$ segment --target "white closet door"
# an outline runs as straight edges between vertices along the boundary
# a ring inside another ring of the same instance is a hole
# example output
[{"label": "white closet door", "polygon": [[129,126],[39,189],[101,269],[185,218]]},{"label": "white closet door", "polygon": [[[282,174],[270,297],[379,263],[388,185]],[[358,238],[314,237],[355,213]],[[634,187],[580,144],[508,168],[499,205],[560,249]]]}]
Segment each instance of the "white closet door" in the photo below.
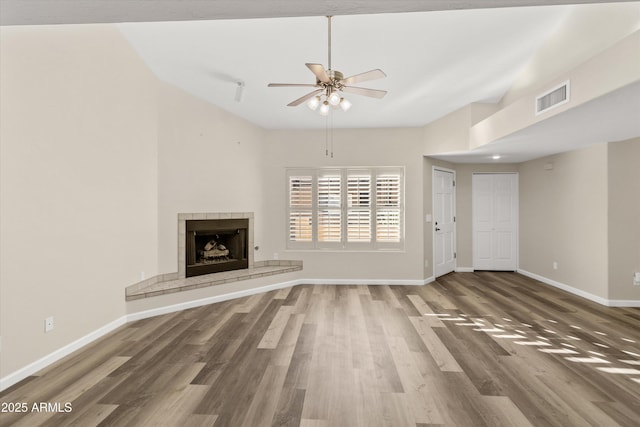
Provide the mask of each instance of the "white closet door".
[{"label": "white closet door", "polygon": [[475,270],[498,270],[515,271],[517,266],[518,198],[518,185],[517,174],[473,174],[473,266]]}]

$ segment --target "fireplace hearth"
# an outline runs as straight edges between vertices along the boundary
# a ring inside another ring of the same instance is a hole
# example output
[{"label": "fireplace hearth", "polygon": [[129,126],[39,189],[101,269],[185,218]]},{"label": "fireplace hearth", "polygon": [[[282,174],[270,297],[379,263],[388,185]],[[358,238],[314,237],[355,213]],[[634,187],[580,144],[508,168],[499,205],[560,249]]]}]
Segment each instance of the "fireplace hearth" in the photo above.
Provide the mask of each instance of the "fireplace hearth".
[{"label": "fireplace hearth", "polygon": [[185,276],[189,277],[232,270],[245,269],[249,267],[248,251],[249,245],[249,219],[200,219],[196,220],[185,220]]}]

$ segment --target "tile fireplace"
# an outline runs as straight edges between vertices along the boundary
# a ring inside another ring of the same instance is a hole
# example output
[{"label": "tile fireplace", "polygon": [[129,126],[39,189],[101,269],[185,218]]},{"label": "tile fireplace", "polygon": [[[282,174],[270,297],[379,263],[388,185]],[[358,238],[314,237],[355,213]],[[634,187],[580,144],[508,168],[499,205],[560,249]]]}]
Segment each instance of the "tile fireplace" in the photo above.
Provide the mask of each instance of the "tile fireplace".
[{"label": "tile fireplace", "polygon": [[185,247],[186,253],[185,276],[189,277],[219,272],[248,268],[248,219],[214,219],[210,220],[186,220],[186,241]]},{"label": "tile fireplace", "polygon": [[193,214],[179,214],[178,219],[179,234],[178,245],[178,277],[183,278],[227,271],[251,268],[253,263],[253,229],[253,213],[195,213]]}]

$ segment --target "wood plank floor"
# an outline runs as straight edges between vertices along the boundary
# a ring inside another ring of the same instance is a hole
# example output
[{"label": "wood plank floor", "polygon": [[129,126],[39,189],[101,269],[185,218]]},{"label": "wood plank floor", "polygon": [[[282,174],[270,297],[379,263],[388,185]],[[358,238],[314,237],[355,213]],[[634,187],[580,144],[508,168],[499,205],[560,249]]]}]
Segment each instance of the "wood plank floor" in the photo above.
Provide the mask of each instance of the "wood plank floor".
[{"label": "wood plank floor", "polygon": [[[640,414],[640,309],[607,308],[556,290],[516,273],[451,273],[426,286],[299,286],[133,322],[0,394],[1,404],[27,402],[29,413],[0,413],[1,426],[111,426],[387,426],[639,426]],[[31,412],[33,403],[58,403],[46,412]]]}]

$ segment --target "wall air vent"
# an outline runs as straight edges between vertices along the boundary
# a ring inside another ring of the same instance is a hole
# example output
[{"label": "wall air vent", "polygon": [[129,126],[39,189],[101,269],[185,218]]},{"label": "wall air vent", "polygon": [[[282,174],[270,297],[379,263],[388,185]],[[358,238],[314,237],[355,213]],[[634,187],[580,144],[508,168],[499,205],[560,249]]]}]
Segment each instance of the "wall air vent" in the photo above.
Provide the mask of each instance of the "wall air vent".
[{"label": "wall air vent", "polygon": [[566,81],[561,84],[546,92],[536,97],[535,113],[538,115],[563,104],[569,101],[570,93],[570,81]]}]

